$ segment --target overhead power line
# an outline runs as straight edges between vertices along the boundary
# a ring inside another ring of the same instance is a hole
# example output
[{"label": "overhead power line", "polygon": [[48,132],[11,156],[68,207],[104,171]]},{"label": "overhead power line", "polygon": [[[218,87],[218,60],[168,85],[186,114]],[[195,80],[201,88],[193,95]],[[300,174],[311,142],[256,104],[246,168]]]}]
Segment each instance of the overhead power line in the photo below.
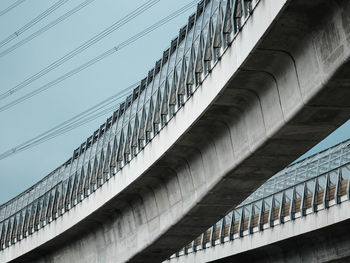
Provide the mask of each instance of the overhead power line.
[{"label": "overhead power line", "polygon": [[16,43],[3,51],[0,52],[0,57],[3,57],[32,40],[50,29],[68,18],[79,11],[80,10],[91,3],[96,0],[85,0],[85,1],[81,3],[72,9],[53,21],[38,30],[25,38],[22,40]]},{"label": "overhead power line", "polygon": [[[65,125],[67,126],[63,127],[53,134],[51,134],[37,140],[30,145],[27,146],[24,150],[28,149],[40,144],[57,137],[61,135],[79,127],[96,119],[102,116],[109,114],[114,111],[119,106],[119,102],[99,112],[97,112],[88,116],[84,118],[83,118],[75,123],[70,125]],[[0,159],[1,161],[1,157],[0,155]]]},{"label": "overhead power line", "polygon": [[16,7],[24,2],[26,0],[18,0],[11,5],[4,9],[5,10],[0,11],[0,16],[2,16],[10,11]]},{"label": "overhead power line", "polygon": [[2,47],[29,29],[37,23],[59,8],[61,6],[70,0],[60,0],[58,1],[43,12],[26,24],[7,37],[1,41],[0,42],[0,47]]},{"label": "overhead power line", "polygon": [[89,122],[97,118],[113,111],[116,109],[122,99],[134,88],[139,84],[136,83],[122,90],[116,94],[102,101],[90,108],[65,121],[54,127],[29,140],[14,147],[0,154],[0,160],[4,159],[10,156],[35,146],[69,131]]},{"label": "overhead power line", "polygon": [[78,47],[68,53],[59,59],[55,61],[46,67],[14,87],[1,94],[0,95],[0,101],[10,96],[16,92],[22,89],[41,77],[45,75],[82,52],[102,39],[110,34],[150,8],[161,0],[150,0],[145,3],[116,22]]},{"label": "overhead power line", "polygon": [[17,99],[12,101],[5,105],[0,108],[0,113],[30,98],[50,88],[66,79],[71,77],[83,70],[110,56],[120,50],[129,45],[163,25],[169,22],[173,19],[185,12],[197,4],[197,0],[193,1],[174,12],[138,33],[121,43],[106,51],[92,59],[83,64],[64,74],[52,81],[28,93]]},{"label": "overhead power line", "polygon": [[[125,93],[129,94],[128,92],[130,91],[138,85],[138,82],[132,85],[112,96],[106,99],[92,107],[47,131],[35,137],[0,154],[0,160],[4,159],[18,153],[54,138],[74,129],[95,119],[106,114],[116,110],[119,104],[112,104],[126,97]],[[157,28],[173,19],[186,11],[194,5],[195,5],[197,1],[192,1],[192,2],[178,10],[149,27],[132,37],[120,44],[119,46],[122,47],[135,41],[139,38],[149,33]],[[117,50],[115,46],[115,50]]]}]

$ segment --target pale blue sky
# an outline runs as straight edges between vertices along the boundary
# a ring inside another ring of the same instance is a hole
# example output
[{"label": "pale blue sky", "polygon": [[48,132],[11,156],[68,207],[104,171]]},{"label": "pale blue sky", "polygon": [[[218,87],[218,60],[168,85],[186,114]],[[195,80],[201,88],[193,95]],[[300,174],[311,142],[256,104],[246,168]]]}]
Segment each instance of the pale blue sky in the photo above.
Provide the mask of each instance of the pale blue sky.
[{"label": "pale blue sky", "polygon": [[[40,94],[4,112],[0,112],[1,127],[0,132],[0,153],[5,151],[45,131],[79,113],[145,77],[154,64],[162,55],[163,51],[169,46],[170,42],[178,33],[179,28],[186,24],[187,19],[194,9],[185,13],[167,24],[108,58],[67,80]],[[67,53],[115,22],[145,2],[146,0],[96,0],[89,5],[63,22],[5,57],[0,58],[0,93],[13,87]],[[79,128],[31,149],[0,161],[0,203],[4,202],[29,187],[69,158],[74,150],[109,116],[105,116]],[[26,93],[35,89],[121,42],[183,6],[192,0],[161,0],[155,6],[76,57],[25,88],[21,92],[5,101],[0,101],[0,106]],[[0,18],[0,41],[12,33],[49,7],[58,0],[28,0]],[[70,0],[60,8],[12,42],[10,44],[18,41],[64,13],[84,0]],[[14,0],[0,0],[0,11],[12,4]],[[5,45],[0,51],[9,46]]]},{"label": "pale blue sky", "polygon": [[[0,132],[0,153],[5,151],[47,130],[77,114],[146,76],[147,72],[151,69],[180,29],[194,10],[189,11],[135,43],[84,71],[44,92],[4,112],[0,112],[1,127]],[[0,58],[0,93],[13,87],[78,46],[146,1],[142,0],[127,1],[123,0],[95,0],[91,4],[60,24],[5,57]],[[84,126],[23,152],[0,161],[0,204],[26,189],[67,160],[73,152],[108,116],[104,116]],[[158,4],[81,54],[30,85],[9,99],[0,102],[0,106],[50,81],[126,39],[191,1],[192,0],[161,0]],[[0,18],[0,41],[12,33],[53,4],[58,0],[26,0],[25,2]],[[12,42],[0,49],[0,51],[23,38],[82,2],[84,0],[71,0]],[[349,137],[350,123],[348,122],[331,137],[318,145],[311,153],[321,150]],[[0,11],[12,4],[15,0],[0,0]]]}]

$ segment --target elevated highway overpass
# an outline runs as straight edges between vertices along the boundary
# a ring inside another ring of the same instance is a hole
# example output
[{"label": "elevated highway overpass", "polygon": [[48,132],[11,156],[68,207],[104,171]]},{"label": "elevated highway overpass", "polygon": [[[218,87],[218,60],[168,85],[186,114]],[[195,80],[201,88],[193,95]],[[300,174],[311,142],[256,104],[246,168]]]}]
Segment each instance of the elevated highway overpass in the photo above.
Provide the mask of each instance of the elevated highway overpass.
[{"label": "elevated highway overpass", "polygon": [[204,231],[252,193],[264,182],[347,120],[350,116],[349,87],[350,25],[350,5],[348,1],[261,0],[253,1],[212,0],[200,2],[197,10],[147,76],[113,115],[75,151],[69,160],[27,191],[0,207],[0,262],[14,261],[63,262],[155,262],[163,260]]},{"label": "elevated highway overpass", "polygon": [[210,228],[165,261],[169,263],[200,262],[280,262],[349,262],[350,256],[349,246],[350,240],[348,233],[350,226],[349,200],[350,196],[350,141],[348,140],[327,150],[291,165],[276,174],[259,188],[243,202]]}]

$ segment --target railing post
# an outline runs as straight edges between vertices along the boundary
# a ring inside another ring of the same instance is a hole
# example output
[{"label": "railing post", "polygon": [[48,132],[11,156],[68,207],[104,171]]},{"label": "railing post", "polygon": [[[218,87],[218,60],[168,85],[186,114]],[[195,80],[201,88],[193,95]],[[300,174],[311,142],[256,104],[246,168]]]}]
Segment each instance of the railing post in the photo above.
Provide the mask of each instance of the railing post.
[{"label": "railing post", "polygon": [[196,243],[196,239],[198,238],[195,238],[192,242],[192,251],[195,252],[197,251]]},{"label": "railing post", "polygon": [[231,215],[231,219],[230,223],[228,237],[229,235],[229,240],[233,240],[234,236],[234,225],[235,219],[234,214],[234,210],[232,210]]},{"label": "railing post", "polygon": [[301,199],[300,208],[300,212],[302,217],[305,216],[305,210],[306,210],[305,206],[305,202],[307,191],[306,181],[305,183],[304,181],[303,190],[303,191]]},{"label": "railing post", "polygon": [[10,242],[11,230],[11,219],[10,217],[7,221],[7,227],[5,241],[5,247],[6,247],[10,246]]},{"label": "railing post", "polygon": [[[242,15],[241,20],[242,18],[244,22],[247,16],[248,16],[248,12],[246,11],[248,11],[246,7],[246,4],[247,0],[240,0],[241,2],[241,7],[242,11],[241,9],[242,12],[241,17]],[[240,24],[242,25],[242,20]]]},{"label": "railing post", "polygon": [[338,168],[338,172],[336,186],[334,194],[334,199],[336,204],[340,204],[341,202],[340,191],[341,187],[342,177],[341,168]]},{"label": "railing post", "polygon": [[215,238],[216,224],[215,224],[211,227],[210,242],[211,246],[215,246]]},{"label": "railing post", "polygon": [[253,233],[253,221],[254,207],[253,203],[251,204],[250,215],[248,225],[248,233],[251,234]]},{"label": "railing post", "polygon": [[235,2],[233,4],[231,0],[227,0],[226,5],[227,6],[222,9],[224,10],[222,27],[221,31],[223,35],[223,39],[222,48],[224,49],[228,46],[230,45],[232,39],[233,39],[234,32],[234,28],[235,22],[234,24],[233,10],[235,3],[236,0],[233,0]]},{"label": "railing post", "polygon": [[[118,171],[120,167],[119,166],[118,156],[119,148],[119,143],[118,128],[122,120],[120,118],[122,114],[121,112],[123,109],[123,104],[121,103],[120,102],[119,107],[115,112],[117,116],[116,115],[115,124],[115,130],[113,138],[111,156],[109,165],[110,169],[110,177],[114,176]],[[91,149],[90,152],[91,154]]]},{"label": "railing post", "polygon": [[73,191],[70,191],[73,186],[74,182],[70,183],[72,180],[71,181],[73,166],[73,162],[74,162],[77,151],[78,150],[74,150],[70,162],[70,166],[68,176],[68,183],[64,199],[63,204],[64,210],[61,212],[63,213],[71,208],[71,192]]},{"label": "railing post", "polygon": [[213,58],[214,62],[220,59],[223,49],[222,50],[223,44],[222,28],[223,24],[222,11],[222,6],[221,8],[222,1],[220,1],[218,7],[217,6],[218,10],[217,18],[214,30],[213,36],[212,47],[214,51],[214,55]]},{"label": "railing post", "polygon": [[274,226],[273,212],[275,207],[275,203],[274,201],[275,195],[272,195],[270,206],[270,209],[268,219],[269,226],[272,227]]},{"label": "railing post", "polygon": [[187,245],[185,245],[183,249],[184,256],[185,255],[189,254],[188,253]]},{"label": "railing post", "polygon": [[13,244],[16,242],[16,238],[17,224],[17,217],[16,219],[17,214],[16,213],[13,217],[13,221],[11,233],[10,239],[10,243]]},{"label": "railing post", "polygon": [[[55,188],[53,197],[52,202],[52,208],[51,217],[51,221],[57,218],[58,214],[58,210],[59,194],[59,187],[61,183],[62,185],[61,181]],[[25,220],[25,215],[24,218]]]},{"label": "railing post", "polygon": [[206,248],[206,244],[205,239],[207,229],[206,231],[202,233],[201,242],[201,248],[204,249]]},{"label": "railing post", "polygon": [[[20,241],[23,237],[23,219],[24,221],[23,216],[23,208],[18,212],[20,213],[18,226],[17,233],[17,240]],[[0,235],[1,233],[1,227],[0,229]]]},{"label": "railing post", "polygon": [[[112,120],[108,117],[104,125],[103,139],[102,140],[100,153],[98,170],[96,179],[97,187],[99,187],[107,181],[106,179],[105,170],[105,161],[108,157],[107,155],[109,139],[110,129],[112,129]],[[134,90],[132,94],[134,95]],[[76,161],[79,162],[79,159]],[[107,132],[109,133],[107,136]]]},{"label": "railing post", "polygon": [[294,220],[295,218],[295,208],[296,192],[296,188],[294,185],[291,199],[290,203],[289,212],[289,214],[290,220]]},{"label": "railing post", "polygon": [[[81,172],[78,172],[79,168],[83,169],[84,161],[86,150],[86,146],[85,142],[81,144],[79,150],[77,160],[75,171],[75,181],[74,183],[75,185],[73,189],[74,189],[71,194],[71,203],[72,203],[74,207],[80,200],[79,190],[81,181],[80,182],[81,176]],[[81,160],[81,164],[80,162]]]},{"label": "railing post", "polygon": [[226,216],[224,216],[222,220],[222,222],[219,236],[220,242],[220,243],[224,243],[225,233],[226,220]]},{"label": "railing post", "polygon": [[122,111],[123,117],[121,120],[120,124],[120,128],[119,137],[118,136],[118,132],[116,132],[118,139],[117,158],[117,171],[121,170],[124,166],[126,163],[125,157],[124,154],[124,148],[126,141],[125,135],[124,133],[123,126],[126,114],[127,106],[127,102],[128,104],[127,97],[124,102],[120,105],[123,105],[123,109]]},{"label": "railing post", "polygon": [[316,176],[315,181],[314,190],[312,194],[312,200],[311,205],[313,213],[317,212],[317,201],[318,185],[319,185],[318,183],[318,179]]},{"label": "railing post", "polygon": [[325,189],[324,188],[323,199],[323,204],[325,209],[329,207],[329,192],[330,182],[330,178],[329,171],[326,176]]},{"label": "railing post", "polygon": [[280,204],[278,216],[279,222],[280,224],[284,223],[284,218],[283,211],[285,203],[285,190],[283,190],[280,201]]},{"label": "railing post", "polygon": [[240,220],[239,218],[238,233],[239,237],[243,237],[243,229],[244,225],[243,227],[244,213],[244,206],[242,206],[241,211]]},{"label": "railing post", "polygon": [[259,231],[262,231],[263,229],[263,223],[265,208],[264,199],[262,199],[261,202],[261,207],[259,215],[258,223],[258,227]]}]

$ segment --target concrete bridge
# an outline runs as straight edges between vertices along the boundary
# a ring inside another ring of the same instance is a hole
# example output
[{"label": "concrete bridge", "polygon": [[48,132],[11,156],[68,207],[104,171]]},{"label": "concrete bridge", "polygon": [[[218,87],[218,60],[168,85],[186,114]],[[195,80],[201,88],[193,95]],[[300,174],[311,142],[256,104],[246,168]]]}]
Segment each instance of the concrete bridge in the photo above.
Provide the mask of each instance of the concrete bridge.
[{"label": "concrete bridge", "polygon": [[318,0],[314,1],[294,0],[207,0],[199,3],[196,13],[192,15],[152,70],[126,100],[104,124],[74,152],[70,159],[28,190],[0,207],[0,262],[14,261],[19,262],[152,262],[163,261],[208,228],[257,189],[260,185],[347,120],[350,116],[349,85],[350,25],[350,2],[343,0]]},{"label": "concrete bridge", "polygon": [[182,249],[170,257],[169,263],[196,262],[349,262],[350,256],[349,246],[350,240],[348,233],[350,226],[350,183],[350,141],[346,141],[338,145],[285,168],[264,184],[248,198],[236,208]]}]

